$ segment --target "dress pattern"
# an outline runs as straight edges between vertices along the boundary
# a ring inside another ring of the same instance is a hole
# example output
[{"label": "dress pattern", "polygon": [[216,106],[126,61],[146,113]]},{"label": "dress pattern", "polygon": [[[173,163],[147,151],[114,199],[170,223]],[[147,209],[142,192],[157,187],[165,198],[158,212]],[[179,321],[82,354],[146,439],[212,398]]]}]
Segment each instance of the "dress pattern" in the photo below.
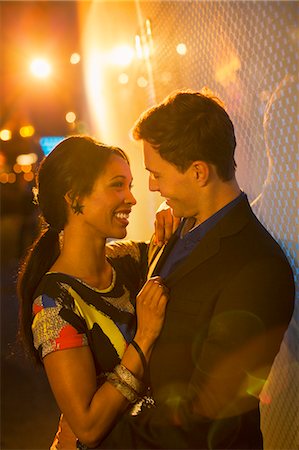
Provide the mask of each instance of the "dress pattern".
[{"label": "dress pattern", "polygon": [[107,245],[107,257],[113,269],[113,278],[110,286],[104,290],[99,290],[88,285],[81,280],[66,274],[54,272],[48,272],[43,278],[36,292],[33,307],[33,318],[32,329],[35,347],[39,352],[41,359],[51,352],[89,345],[94,358],[97,375],[107,371],[111,371],[119,362],[127,347],[133,338],[136,330],[135,305],[136,296],[145,280],[146,272],[147,244],[143,243],[137,243],[129,241],[122,241]]}]

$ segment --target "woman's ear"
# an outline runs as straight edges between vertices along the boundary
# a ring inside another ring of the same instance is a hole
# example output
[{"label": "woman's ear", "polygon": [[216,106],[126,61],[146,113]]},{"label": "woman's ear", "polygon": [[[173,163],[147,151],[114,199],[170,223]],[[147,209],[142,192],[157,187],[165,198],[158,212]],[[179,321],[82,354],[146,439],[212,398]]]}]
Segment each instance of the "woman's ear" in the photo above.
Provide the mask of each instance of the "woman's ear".
[{"label": "woman's ear", "polygon": [[72,212],[77,215],[82,214],[83,214],[83,210],[84,206],[85,205],[81,204],[79,196],[75,196],[72,192],[73,191],[70,191],[66,193],[64,197],[68,206],[69,206]]},{"label": "woman's ear", "polygon": [[206,185],[209,178],[210,172],[210,168],[208,164],[204,161],[194,161],[192,164],[192,169],[196,180],[201,186],[205,186]]},{"label": "woman's ear", "polygon": [[73,197],[71,191],[68,191],[64,196],[64,198],[66,202],[69,205],[67,206],[71,206],[73,202]]}]

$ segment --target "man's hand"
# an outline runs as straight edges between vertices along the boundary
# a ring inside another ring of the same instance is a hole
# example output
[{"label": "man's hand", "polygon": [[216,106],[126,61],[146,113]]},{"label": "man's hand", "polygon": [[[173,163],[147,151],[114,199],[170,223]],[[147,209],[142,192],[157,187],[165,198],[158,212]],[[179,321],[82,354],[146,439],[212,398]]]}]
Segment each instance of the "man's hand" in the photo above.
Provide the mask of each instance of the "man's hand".
[{"label": "man's hand", "polygon": [[156,213],[155,226],[155,243],[160,247],[167,243],[172,234],[174,233],[178,226],[180,222],[180,218],[173,217],[172,210],[164,201],[158,209]]}]

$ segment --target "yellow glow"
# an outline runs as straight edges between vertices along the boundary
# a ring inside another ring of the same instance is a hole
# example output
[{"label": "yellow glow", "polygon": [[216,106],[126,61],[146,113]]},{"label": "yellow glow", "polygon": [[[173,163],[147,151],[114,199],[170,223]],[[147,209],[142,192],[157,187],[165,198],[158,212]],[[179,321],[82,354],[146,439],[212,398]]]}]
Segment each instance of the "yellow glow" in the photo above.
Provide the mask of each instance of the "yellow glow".
[{"label": "yellow glow", "polygon": [[68,112],[65,117],[66,121],[71,124],[72,122],[73,124],[76,120],[76,114],[73,112]]},{"label": "yellow glow", "polygon": [[21,168],[24,173],[29,173],[31,171],[32,167],[32,165],[30,164],[24,164],[26,165],[22,165]]},{"label": "yellow glow", "polygon": [[23,154],[19,155],[16,159],[17,164],[21,165],[19,166],[24,166],[34,164],[37,160],[38,159],[37,154],[33,153],[28,153],[30,154]]},{"label": "yellow glow", "polygon": [[185,44],[183,43],[179,43],[176,48],[177,53],[181,55],[185,55],[187,52],[187,48]]},{"label": "yellow glow", "polygon": [[138,59],[142,59],[143,55],[141,43],[141,39],[139,35],[136,35],[135,38],[135,44],[136,54]]},{"label": "yellow glow", "polygon": [[6,141],[10,140],[12,135],[11,131],[7,129],[4,129],[0,131],[0,139],[4,141]]},{"label": "yellow glow", "polygon": [[112,50],[108,56],[108,61],[113,64],[121,66],[127,66],[132,62],[134,55],[134,51],[131,46],[125,45],[121,45],[117,47],[116,47]]},{"label": "yellow glow", "polygon": [[36,58],[38,59],[35,59],[31,62],[30,67],[31,72],[35,77],[40,78],[46,78],[51,74],[52,70],[51,66],[47,60],[40,58]]},{"label": "yellow glow", "polygon": [[25,138],[26,137],[30,137],[34,135],[35,131],[34,127],[30,125],[26,126],[24,126],[20,128],[19,132],[21,136]]},{"label": "yellow glow", "polygon": [[118,78],[119,83],[122,84],[127,84],[129,80],[129,76],[125,73],[121,73]]},{"label": "yellow glow", "polygon": [[73,53],[70,58],[70,63],[73,64],[77,64],[79,63],[81,58],[79,54],[77,53]]},{"label": "yellow glow", "polygon": [[147,35],[151,35],[152,34],[151,29],[151,23],[149,19],[146,19],[146,24],[145,22]]}]

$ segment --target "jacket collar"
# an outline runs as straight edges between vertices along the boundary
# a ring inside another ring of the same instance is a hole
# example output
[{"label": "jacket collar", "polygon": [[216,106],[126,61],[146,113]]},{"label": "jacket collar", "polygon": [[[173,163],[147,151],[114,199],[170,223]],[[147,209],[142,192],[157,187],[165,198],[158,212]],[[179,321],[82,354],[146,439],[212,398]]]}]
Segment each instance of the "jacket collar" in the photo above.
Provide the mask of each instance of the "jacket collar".
[{"label": "jacket collar", "polygon": [[[165,280],[167,285],[170,286],[175,283],[193,269],[214,255],[219,251],[221,238],[236,234],[244,227],[253,215],[247,198],[245,195],[244,198],[231,210],[209,231],[207,233],[190,254]],[[173,235],[166,246],[153,272],[153,275],[158,275],[160,270],[178,237]]]}]

